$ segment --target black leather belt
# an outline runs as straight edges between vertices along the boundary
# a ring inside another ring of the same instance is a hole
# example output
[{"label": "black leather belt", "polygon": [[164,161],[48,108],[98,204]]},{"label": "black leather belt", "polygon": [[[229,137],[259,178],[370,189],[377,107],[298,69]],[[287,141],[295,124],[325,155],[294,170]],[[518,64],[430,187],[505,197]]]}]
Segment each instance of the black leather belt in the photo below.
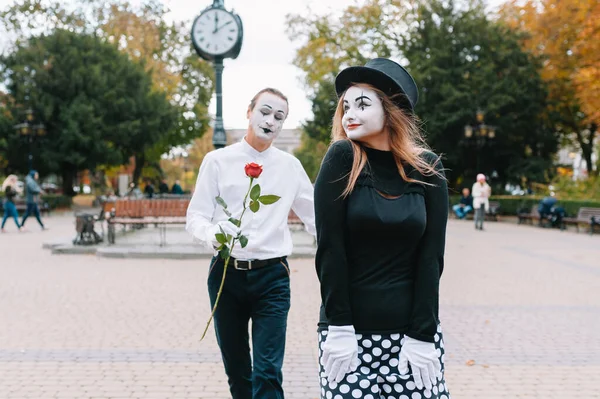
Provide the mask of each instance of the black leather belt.
[{"label": "black leather belt", "polygon": [[261,268],[279,263],[284,261],[287,257],[280,257],[268,259],[260,260],[239,260],[232,257],[230,259],[230,264],[237,270],[252,270]]}]

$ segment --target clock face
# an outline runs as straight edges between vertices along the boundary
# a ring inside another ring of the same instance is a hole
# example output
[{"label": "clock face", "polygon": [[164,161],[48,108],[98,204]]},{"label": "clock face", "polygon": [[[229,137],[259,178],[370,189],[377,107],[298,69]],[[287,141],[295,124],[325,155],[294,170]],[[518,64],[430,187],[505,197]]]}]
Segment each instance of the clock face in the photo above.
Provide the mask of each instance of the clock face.
[{"label": "clock face", "polygon": [[201,50],[209,54],[216,55],[220,55],[228,52],[236,45],[239,35],[239,27],[234,17],[227,11],[220,9],[209,9],[203,13],[196,20],[192,29],[192,38],[196,46]]}]

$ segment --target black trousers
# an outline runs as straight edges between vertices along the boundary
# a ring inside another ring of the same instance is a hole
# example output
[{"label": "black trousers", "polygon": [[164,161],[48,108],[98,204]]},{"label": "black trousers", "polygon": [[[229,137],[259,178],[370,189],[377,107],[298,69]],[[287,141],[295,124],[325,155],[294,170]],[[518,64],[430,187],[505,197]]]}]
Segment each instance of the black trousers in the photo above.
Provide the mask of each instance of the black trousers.
[{"label": "black trousers", "polygon": [[[281,369],[283,364],[288,314],[290,306],[290,293],[289,266],[286,259],[281,262],[255,270],[236,270],[231,263],[228,268],[223,291],[214,318],[214,324],[218,344],[220,348],[231,393],[233,399],[283,399],[284,395],[282,386],[283,378]],[[224,261],[219,258],[212,258],[208,279],[208,289],[212,307],[214,305],[223,274]],[[250,355],[249,336],[249,322],[252,318],[252,360]]]},{"label": "black trousers", "polygon": [[22,219],[21,226],[23,227],[28,217],[33,214],[42,228],[44,228],[44,225],[42,221],[41,221],[39,208],[37,204],[38,203],[27,203],[26,211]]}]

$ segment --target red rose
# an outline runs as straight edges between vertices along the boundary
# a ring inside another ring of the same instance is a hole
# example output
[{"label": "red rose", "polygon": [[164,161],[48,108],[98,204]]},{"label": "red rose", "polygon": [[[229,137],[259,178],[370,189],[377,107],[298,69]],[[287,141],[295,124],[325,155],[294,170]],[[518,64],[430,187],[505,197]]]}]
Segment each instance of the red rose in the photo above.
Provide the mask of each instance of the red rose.
[{"label": "red rose", "polygon": [[263,170],[261,165],[257,164],[253,162],[254,163],[249,163],[245,165],[245,172],[248,177],[254,178],[258,178],[261,174]]}]

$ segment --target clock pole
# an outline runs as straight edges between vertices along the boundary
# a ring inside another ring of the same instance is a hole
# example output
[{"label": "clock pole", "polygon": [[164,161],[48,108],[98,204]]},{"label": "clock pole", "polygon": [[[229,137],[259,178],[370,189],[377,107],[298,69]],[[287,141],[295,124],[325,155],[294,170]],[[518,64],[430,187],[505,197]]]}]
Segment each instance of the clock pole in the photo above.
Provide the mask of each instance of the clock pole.
[{"label": "clock pole", "polygon": [[223,58],[217,57],[219,58],[215,58],[214,63],[216,79],[216,116],[215,125],[213,131],[213,145],[216,149],[225,147],[227,141],[226,137],[226,133],[224,129],[222,113],[222,84],[223,62]]},{"label": "clock pole", "polygon": [[[192,43],[196,51],[201,58],[207,61],[212,62],[215,70],[216,85],[215,89],[216,99],[216,114],[213,132],[213,146],[217,149],[225,147],[227,143],[227,139],[223,121],[222,81],[224,65],[222,61],[226,58],[235,59],[239,55],[243,38],[243,28],[241,19],[235,12],[226,10],[224,4],[224,0],[213,0],[212,5],[206,8],[194,21],[192,25]],[[218,33],[221,29],[232,23],[235,23],[228,28],[229,32],[224,36]],[[222,14],[222,18],[229,19],[224,25],[219,26],[218,21],[218,14]],[[212,21],[214,18],[214,31],[210,28],[206,29],[207,21]],[[227,38],[225,49],[223,43],[218,41],[218,40]],[[217,51],[221,45],[221,52]],[[206,19],[202,17],[206,15]],[[210,41],[217,41],[216,43]]]},{"label": "clock pole", "polygon": [[[216,116],[215,125],[213,131],[213,146],[217,149],[225,147],[227,143],[226,134],[223,123],[222,110],[222,88],[223,60],[221,57],[215,57],[214,63],[216,82],[216,98],[217,102],[216,107]],[[224,8],[224,0],[213,0],[213,8]]]}]

